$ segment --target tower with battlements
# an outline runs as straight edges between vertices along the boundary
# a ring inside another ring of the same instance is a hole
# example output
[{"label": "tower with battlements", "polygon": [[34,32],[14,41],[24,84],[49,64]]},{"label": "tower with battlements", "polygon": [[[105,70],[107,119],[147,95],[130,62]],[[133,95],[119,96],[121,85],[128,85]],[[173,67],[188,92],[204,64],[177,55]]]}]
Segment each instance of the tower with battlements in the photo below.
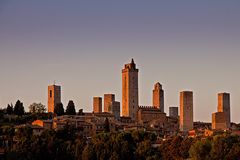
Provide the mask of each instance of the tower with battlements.
[{"label": "tower with battlements", "polygon": [[124,65],[124,69],[122,69],[122,116],[129,117],[130,117],[134,120],[136,120],[136,116],[138,109],[139,98],[138,97],[138,72],[139,70],[137,69],[133,59],[132,59],[131,63],[127,64]]}]

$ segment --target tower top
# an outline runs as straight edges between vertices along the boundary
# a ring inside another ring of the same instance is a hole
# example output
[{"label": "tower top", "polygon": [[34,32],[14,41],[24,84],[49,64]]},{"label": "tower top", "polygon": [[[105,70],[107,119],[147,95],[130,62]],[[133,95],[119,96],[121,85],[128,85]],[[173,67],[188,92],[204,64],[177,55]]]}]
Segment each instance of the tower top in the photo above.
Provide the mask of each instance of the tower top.
[{"label": "tower top", "polygon": [[162,89],[162,86],[158,81],[154,86],[155,89]]},{"label": "tower top", "polygon": [[137,70],[138,71],[138,69],[136,67],[136,65],[133,58],[132,58],[130,63],[124,65],[124,69],[133,70]]},{"label": "tower top", "polygon": [[133,65],[134,63],[134,59],[132,57],[131,62]]}]

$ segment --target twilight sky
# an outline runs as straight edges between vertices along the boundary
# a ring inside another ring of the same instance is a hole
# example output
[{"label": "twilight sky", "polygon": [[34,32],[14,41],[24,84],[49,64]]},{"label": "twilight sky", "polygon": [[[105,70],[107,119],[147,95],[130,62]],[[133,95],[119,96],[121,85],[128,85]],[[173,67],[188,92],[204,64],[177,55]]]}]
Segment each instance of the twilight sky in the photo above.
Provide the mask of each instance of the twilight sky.
[{"label": "twilight sky", "polygon": [[139,69],[139,77],[140,105],[152,105],[152,91],[154,83],[158,81],[162,84],[165,91],[165,110],[168,114],[168,106],[179,106],[179,92],[183,90],[192,90],[194,94],[194,121],[211,121],[211,113],[217,111],[217,92],[231,92],[231,109],[232,121],[240,123],[240,76],[239,72],[240,66],[240,1],[214,0],[203,0],[199,1],[185,0],[181,1],[177,0],[166,1],[126,0],[117,1],[107,0],[50,0],[33,1],[29,0],[0,0],[0,107],[5,107],[9,103],[14,103],[19,99],[23,101],[26,111],[32,102],[41,102],[47,106],[47,86],[55,81],[62,86],[62,100],[65,107],[69,100],[74,100],[77,109],[82,108],[86,111],[92,111],[92,96],[101,96],[105,93],[116,93],[116,100],[121,101],[121,70],[124,64],[129,62],[133,57]]}]

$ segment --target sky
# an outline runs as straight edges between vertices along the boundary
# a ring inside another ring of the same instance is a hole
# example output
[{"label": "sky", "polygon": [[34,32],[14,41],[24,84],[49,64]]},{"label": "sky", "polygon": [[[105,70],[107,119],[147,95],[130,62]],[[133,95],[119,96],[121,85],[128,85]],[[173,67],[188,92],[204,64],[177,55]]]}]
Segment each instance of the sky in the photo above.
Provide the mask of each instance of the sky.
[{"label": "sky", "polygon": [[82,108],[86,111],[92,111],[92,100],[94,96],[102,96],[106,93],[116,93],[116,100],[121,102],[121,70],[125,64],[134,59],[139,70],[139,95],[140,105],[152,105],[152,91],[155,83],[160,81],[165,92],[165,110],[168,115],[168,106],[179,106],[179,91],[190,90],[194,92],[194,121],[210,122],[212,113],[217,111],[217,92],[229,92],[231,96],[231,111],[232,121],[240,124],[240,76],[239,72],[240,66],[240,9],[240,1],[234,0],[230,1],[222,0],[203,0],[199,1],[185,0],[181,1],[177,0],[162,1],[154,0],[149,1],[143,0],[123,0],[119,1],[105,0],[67,0],[43,0],[39,1],[25,0],[0,0],[0,107],[4,108],[10,103],[14,104],[19,99],[23,102],[26,110],[31,103],[40,102],[47,106],[47,86],[55,83],[62,86],[62,101],[65,107],[69,100],[73,100],[77,109]]}]

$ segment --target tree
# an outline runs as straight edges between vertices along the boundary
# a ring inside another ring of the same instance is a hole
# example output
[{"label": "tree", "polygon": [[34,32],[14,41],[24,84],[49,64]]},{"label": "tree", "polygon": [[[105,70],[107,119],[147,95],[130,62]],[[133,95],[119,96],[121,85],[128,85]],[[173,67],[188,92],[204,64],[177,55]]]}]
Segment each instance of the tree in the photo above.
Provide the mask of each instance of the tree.
[{"label": "tree", "polygon": [[84,109],[79,109],[78,115],[84,115],[83,110]]},{"label": "tree", "polygon": [[11,104],[10,106],[8,103],[7,110],[7,114],[11,115],[12,113],[13,115],[13,105]]},{"label": "tree", "polygon": [[43,113],[47,110],[46,109],[45,105],[44,105],[40,103],[34,103],[30,105],[29,108],[29,112],[32,113]]},{"label": "tree", "polygon": [[62,103],[58,103],[58,105],[57,103],[54,109],[54,113],[58,115],[56,116],[59,116],[64,115],[64,111],[63,104]]},{"label": "tree", "polygon": [[24,109],[23,103],[19,100],[18,100],[15,105],[14,108],[14,114],[20,116],[22,116],[24,113],[25,112]]},{"label": "tree", "polygon": [[108,118],[106,118],[104,124],[104,132],[110,132],[110,126]]},{"label": "tree", "polygon": [[76,112],[74,102],[71,100],[70,100],[67,106],[66,110],[66,114],[69,115],[76,115]]},{"label": "tree", "polygon": [[206,140],[207,141],[198,141],[192,145],[189,151],[190,157],[194,160],[203,160],[212,159],[209,157],[211,149],[211,145],[210,141]]}]

